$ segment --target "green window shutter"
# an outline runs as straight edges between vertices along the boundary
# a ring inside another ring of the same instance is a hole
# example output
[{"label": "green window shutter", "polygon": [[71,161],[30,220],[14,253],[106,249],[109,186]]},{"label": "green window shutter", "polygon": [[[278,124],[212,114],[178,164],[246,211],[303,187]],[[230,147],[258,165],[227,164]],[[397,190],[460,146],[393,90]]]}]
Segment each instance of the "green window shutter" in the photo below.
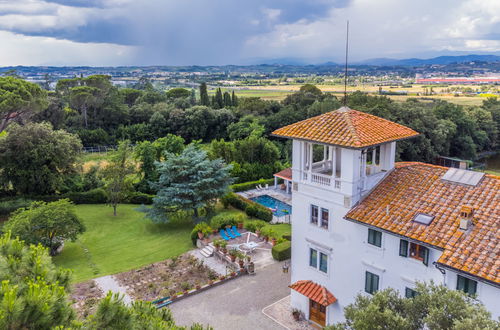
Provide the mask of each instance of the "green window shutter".
[{"label": "green window shutter", "polygon": [[418,293],[414,290],[410,288],[406,287],[405,290],[405,297],[408,298],[412,298],[416,296],[417,296]]},{"label": "green window shutter", "polygon": [[365,273],[365,292],[372,294],[378,291],[379,285],[379,276],[374,274],[367,271]]},{"label": "green window shutter", "polygon": [[325,273],[327,273],[328,269],[328,256],[322,253],[320,253],[320,261],[319,270]]},{"label": "green window shutter", "polygon": [[317,251],[311,248],[310,251],[310,266],[316,268],[317,268]]},{"label": "green window shutter", "polygon": [[458,275],[457,276],[457,290],[461,290],[470,295],[475,295],[477,291],[477,282],[468,278]]},{"label": "green window shutter", "polygon": [[408,241],[400,239],[400,244],[399,255],[403,257],[407,257],[408,255]]},{"label": "green window shutter", "polygon": [[368,243],[372,245],[374,245],[378,247],[381,247],[381,243],[382,233],[379,231],[371,229],[368,229]]},{"label": "green window shutter", "polygon": [[425,247],[421,247],[423,250],[423,264],[427,266],[428,266],[429,260],[429,249]]},{"label": "green window shutter", "polygon": [[382,232],[376,231],[375,238],[375,245],[379,247],[381,247]]},{"label": "green window shutter", "polygon": [[477,282],[473,280],[470,280],[469,278],[469,284],[468,293],[471,295],[475,295],[477,291]]},{"label": "green window shutter", "polygon": [[463,277],[459,275],[457,275],[457,290],[465,291],[465,280],[467,280]]}]

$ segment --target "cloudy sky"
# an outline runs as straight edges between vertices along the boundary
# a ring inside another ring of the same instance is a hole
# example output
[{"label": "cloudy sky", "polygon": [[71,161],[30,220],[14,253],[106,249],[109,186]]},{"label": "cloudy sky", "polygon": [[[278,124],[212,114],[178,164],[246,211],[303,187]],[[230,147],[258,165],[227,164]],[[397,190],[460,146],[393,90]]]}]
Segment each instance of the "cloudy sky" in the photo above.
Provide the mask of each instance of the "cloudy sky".
[{"label": "cloudy sky", "polygon": [[346,19],[350,21],[351,57],[353,61],[381,57],[405,58],[410,57],[429,57],[445,54],[488,53],[500,54],[500,0],[189,0],[0,0],[0,66],[15,65],[141,65],[159,64],[168,65],[246,64],[272,61],[276,59],[299,59],[311,63],[342,60],[344,49]]}]

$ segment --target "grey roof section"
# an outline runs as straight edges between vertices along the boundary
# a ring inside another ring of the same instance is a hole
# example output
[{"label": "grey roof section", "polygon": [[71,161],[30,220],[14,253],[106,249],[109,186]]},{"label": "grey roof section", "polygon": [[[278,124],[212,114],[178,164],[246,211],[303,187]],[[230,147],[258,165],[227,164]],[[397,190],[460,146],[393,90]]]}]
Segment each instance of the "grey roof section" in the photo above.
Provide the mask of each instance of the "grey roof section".
[{"label": "grey roof section", "polygon": [[481,172],[477,172],[461,169],[455,168],[451,168],[442,176],[442,180],[465,185],[476,186],[481,180],[484,177],[485,173]]}]

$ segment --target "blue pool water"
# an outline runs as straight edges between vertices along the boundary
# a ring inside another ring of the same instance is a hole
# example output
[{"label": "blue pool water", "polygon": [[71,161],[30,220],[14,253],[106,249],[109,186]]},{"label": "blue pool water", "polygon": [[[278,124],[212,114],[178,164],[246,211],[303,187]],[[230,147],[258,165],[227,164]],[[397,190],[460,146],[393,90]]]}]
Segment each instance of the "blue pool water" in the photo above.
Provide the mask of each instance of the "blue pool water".
[{"label": "blue pool water", "polygon": [[255,197],[254,197],[250,199],[268,208],[272,209],[274,215],[278,217],[291,214],[292,210],[292,209],[291,205],[287,204],[276,199],[268,195],[263,195]]}]

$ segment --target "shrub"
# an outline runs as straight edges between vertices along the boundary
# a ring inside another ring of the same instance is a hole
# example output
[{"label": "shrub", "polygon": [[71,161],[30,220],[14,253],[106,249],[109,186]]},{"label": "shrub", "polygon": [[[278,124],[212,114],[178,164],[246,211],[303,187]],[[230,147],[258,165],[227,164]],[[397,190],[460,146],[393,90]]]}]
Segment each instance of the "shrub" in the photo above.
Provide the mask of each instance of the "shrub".
[{"label": "shrub", "polygon": [[291,255],[291,242],[289,241],[285,241],[285,242],[277,244],[272,248],[272,255],[275,260],[280,261],[290,259]]},{"label": "shrub", "polygon": [[140,192],[134,192],[130,193],[126,201],[127,202],[133,204],[142,204],[149,205],[153,203],[153,199],[154,195],[152,195]]},{"label": "shrub", "polygon": [[272,220],[273,215],[271,211],[267,208],[260,204],[254,202],[248,199],[238,195],[234,193],[230,193],[223,197],[225,202],[234,207],[241,210],[245,211],[247,215],[263,220],[268,222]]},{"label": "shrub", "polygon": [[253,220],[251,221],[247,221],[245,225],[245,228],[250,231],[253,232],[254,232],[257,230],[261,230],[265,225],[266,227],[266,222],[261,220]]},{"label": "shrub", "polygon": [[255,189],[257,185],[260,185],[265,186],[266,184],[270,184],[269,185],[274,183],[274,179],[259,179],[261,180],[247,182],[236,184],[231,185],[230,188],[235,192],[245,191],[248,190]]},{"label": "shrub", "polygon": [[64,195],[63,198],[67,198],[76,204],[98,204],[107,203],[107,195],[105,191],[100,188],[95,189],[85,192],[71,192]]},{"label": "shrub", "polygon": [[234,216],[229,214],[220,214],[218,215],[213,217],[210,221],[210,226],[215,229],[219,230],[225,228],[229,225],[230,226],[236,225],[236,220]]},{"label": "shrub", "polygon": [[282,236],[284,239],[291,241],[291,239],[292,237],[290,232],[285,232],[287,233],[283,233]]},{"label": "shrub", "polygon": [[196,242],[198,238],[198,232],[202,232],[204,236],[209,236],[212,232],[212,228],[205,222],[200,222],[194,227],[191,233],[191,239],[193,243],[193,245],[196,245]]},{"label": "shrub", "polygon": [[0,215],[7,215],[16,210],[20,208],[28,207],[31,204],[32,200],[21,198],[15,198],[17,199],[5,200],[0,202]]}]

